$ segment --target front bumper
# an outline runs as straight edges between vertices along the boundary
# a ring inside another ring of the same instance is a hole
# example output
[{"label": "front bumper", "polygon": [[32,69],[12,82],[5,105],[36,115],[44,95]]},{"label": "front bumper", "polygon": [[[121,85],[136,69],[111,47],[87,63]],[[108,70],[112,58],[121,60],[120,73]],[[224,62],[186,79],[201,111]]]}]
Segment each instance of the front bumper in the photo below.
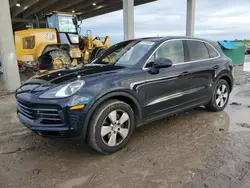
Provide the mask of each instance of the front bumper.
[{"label": "front bumper", "polygon": [[83,109],[74,110],[70,110],[70,107],[68,106],[70,99],[47,100],[41,99],[31,94],[26,93],[16,95],[17,103],[17,114],[20,121],[24,125],[40,136],[51,137],[79,137],[83,135],[83,126],[87,112]]}]

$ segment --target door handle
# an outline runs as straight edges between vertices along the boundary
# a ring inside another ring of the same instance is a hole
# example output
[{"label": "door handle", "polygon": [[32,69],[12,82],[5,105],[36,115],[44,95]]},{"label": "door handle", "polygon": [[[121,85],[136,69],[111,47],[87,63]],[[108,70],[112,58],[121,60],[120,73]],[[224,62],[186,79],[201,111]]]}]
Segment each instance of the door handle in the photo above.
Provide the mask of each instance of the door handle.
[{"label": "door handle", "polygon": [[218,69],[219,67],[219,65],[216,65],[212,68],[214,69]]},{"label": "door handle", "polygon": [[186,76],[190,74],[190,72],[188,71],[184,71],[186,72],[183,72],[179,75],[182,76]]}]

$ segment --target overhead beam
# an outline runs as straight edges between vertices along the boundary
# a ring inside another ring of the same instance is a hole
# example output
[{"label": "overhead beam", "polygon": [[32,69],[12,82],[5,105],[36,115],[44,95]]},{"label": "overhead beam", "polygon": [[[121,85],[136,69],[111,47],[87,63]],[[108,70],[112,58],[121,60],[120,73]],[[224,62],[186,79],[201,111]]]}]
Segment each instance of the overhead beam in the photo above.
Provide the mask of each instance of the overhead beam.
[{"label": "overhead beam", "polygon": [[[28,23],[19,23],[13,24],[13,31],[15,31],[27,29],[27,27],[26,26],[30,23],[32,23],[30,22]],[[47,25],[43,23],[41,24],[40,22],[40,28],[45,28],[46,26]]]},{"label": "overhead beam", "polygon": [[[60,11],[72,6],[76,5],[80,3],[85,3],[90,0],[70,0],[72,1],[68,0],[60,0],[60,3],[56,3],[42,10],[41,11],[45,14],[49,13],[53,11]],[[38,10],[33,10],[36,11]]]},{"label": "overhead beam", "polygon": [[[73,6],[63,9],[63,11],[70,11],[74,10],[76,12],[80,12],[78,11],[86,8],[88,8],[88,10],[91,9],[95,8],[104,4],[106,4],[111,0],[96,0],[94,1],[90,1],[84,2],[86,3],[81,2],[78,4],[73,5]],[[96,4],[96,6],[93,6],[93,2],[97,3]],[[114,1],[112,0],[113,2],[114,4]]]},{"label": "overhead beam", "polygon": [[17,4],[19,0],[9,0],[9,4],[10,8],[11,8]]},{"label": "overhead beam", "polygon": [[96,11],[100,9],[102,9],[108,7],[113,7],[119,4],[121,4],[121,1],[115,1],[115,2],[112,0],[107,0],[100,2],[94,6],[92,5],[92,1],[90,5],[89,3],[88,6],[76,6],[75,8],[71,7],[72,8],[78,13],[83,14]]},{"label": "overhead beam", "polygon": [[81,20],[90,18],[100,15],[105,14],[109,12],[113,12],[119,10],[120,10],[120,8],[115,6],[113,7],[108,7],[104,6],[106,7],[93,11],[90,11],[82,13],[80,17]]},{"label": "overhead beam", "polygon": [[[13,10],[12,8],[11,12],[12,17],[15,17],[31,7],[32,6],[39,2],[39,1],[43,1],[41,0],[25,0],[24,2],[23,0],[23,4],[22,2],[20,7],[13,7]],[[43,3],[46,3],[44,0]]]},{"label": "overhead beam", "polygon": [[[84,9],[79,11],[81,14],[80,19],[87,19],[92,17],[97,16],[108,13],[120,10],[123,8],[123,4],[122,1],[116,1],[115,4],[113,0],[113,3],[106,6],[104,6],[100,8],[98,8],[98,5],[96,8],[87,10],[88,9]],[[134,6],[135,6],[151,2],[156,1],[158,0],[134,0]]]},{"label": "overhead beam", "polygon": [[49,1],[45,1],[47,2],[41,1],[37,3],[37,4],[33,6],[31,10],[27,10],[23,12],[22,16],[25,18],[30,17],[32,15],[40,13],[42,10],[43,12],[43,9],[50,7],[52,5],[53,5],[59,1],[60,0],[51,0]]},{"label": "overhead beam", "polygon": [[[35,19],[31,19],[17,18],[12,18],[12,23],[35,23],[38,21]],[[46,24],[46,21],[44,20],[40,20],[40,23],[45,24]]]},{"label": "overhead beam", "polygon": [[[22,17],[25,18],[29,18],[34,15],[38,15],[40,19],[44,17],[43,13],[44,14],[46,14],[56,10],[59,11],[70,11],[74,10],[77,12],[83,12],[84,15],[86,11],[87,13],[98,10],[99,13],[99,8],[96,7],[98,7],[107,8],[106,6],[104,7],[104,5],[113,6],[118,4],[119,8],[115,8],[107,9],[114,11],[122,9],[122,0],[113,1],[105,0],[97,0],[93,1],[87,0],[70,0],[72,1],[66,0],[52,0],[48,1],[42,0],[34,0],[36,3],[32,6],[32,10],[31,8],[27,9],[22,12]],[[138,5],[154,1],[157,1],[155,0],[135,0],[135,5]],[[96,2],[97,6],[93,6],[91,3]],[[96,16],[99,14],[92,14],[91,12],[91,15]],[[15,7],[12,9],[21,8],[19,7]],[[103,12],[102,14],[109,13],[107,12]],[[10,1],[14,1],[16,0],[12,0]],[[27,0],[30,1],[32,0]]]},{"label": "overhead beam", "polygon": [[186,36],[194,36],[195,19],[195,0],[187,0],[187,7],[186,22]]}]

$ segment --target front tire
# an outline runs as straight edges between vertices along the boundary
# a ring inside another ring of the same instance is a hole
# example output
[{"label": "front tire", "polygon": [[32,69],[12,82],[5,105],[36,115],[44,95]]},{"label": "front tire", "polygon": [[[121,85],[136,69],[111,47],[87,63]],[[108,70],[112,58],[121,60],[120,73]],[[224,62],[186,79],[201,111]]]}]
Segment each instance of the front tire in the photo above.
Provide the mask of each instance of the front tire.
[{"label": "front tire", "polygon": [[91,147],[98,152],[105,154],[113,153],[123,148],[128,142],[131,137],[135,127],[135,118],[134,113],[130,106],[122,101],[116,100],[108,100],[102,104],[94,114],[91,120],[88,131],[88,142]]},{"label": "front tire", "polygon": [[206,108],[212,111],[216,112],[221,111],[227,106],[230,94],[230,88],[226,80],[222,79],[218,81],[215,86],[214,89],[211,100],[210,101],[206,106]]}]

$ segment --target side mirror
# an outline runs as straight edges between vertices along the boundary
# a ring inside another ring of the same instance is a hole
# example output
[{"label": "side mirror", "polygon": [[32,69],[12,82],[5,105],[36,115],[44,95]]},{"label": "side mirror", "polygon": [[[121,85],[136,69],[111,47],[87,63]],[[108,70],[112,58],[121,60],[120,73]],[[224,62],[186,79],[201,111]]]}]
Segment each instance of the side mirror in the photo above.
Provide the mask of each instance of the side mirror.
[{"label": "side mirror", "polygon": [[156,60],[154,61],[156,62],[151,62],[151,66],[152,65],[149,71],[150,74],[157,74],[159,73],[159,69],[162,68],[167,68],[172,66],[173,62],[169,59],[160,58]]},{"label": "side mirror", "polygon": [[160,58],[156,60],[155,61],[153,65],[154,67],[159,69],[162,68],[167,68],[172,66],[173,64],[173,63],[170,59]]}]

